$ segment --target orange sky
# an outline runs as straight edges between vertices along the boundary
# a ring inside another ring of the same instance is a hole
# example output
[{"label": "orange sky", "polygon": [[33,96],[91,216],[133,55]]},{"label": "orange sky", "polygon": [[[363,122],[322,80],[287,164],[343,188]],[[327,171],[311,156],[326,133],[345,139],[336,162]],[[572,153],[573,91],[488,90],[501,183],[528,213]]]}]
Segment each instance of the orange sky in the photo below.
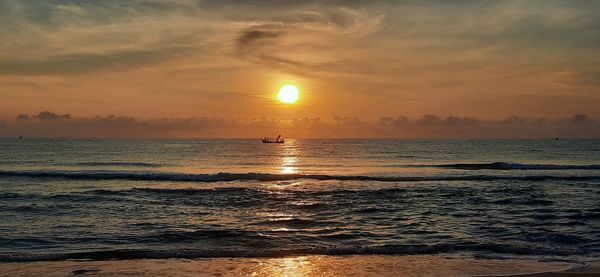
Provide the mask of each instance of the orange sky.
[{"label": "orange sky", "polygon": [[[600,117],[600,42],[600,2],[594,1],[372,1],[305,0],[293,1],[190,0],[82,1],[53,0],[39,1],[6,0],[0,5],[0,136],[14,136],[18,132],[44,136],[47,129],[36,129],[15,119],[20,113],[44,124],[34,116],[43,111],[71,115],[71,121],[111,115],[131,117],[138,121],[168,118],[175,120],[209,118],[232,121],[255,122],[265,118],[278,122],[279,129],[303,136],[361,136],[365,137],[410,136],[497,136],[510,129],[508,136],[520,137],[523,133],[499,124],[512,116],[534,121],[544,118],[545,126],[527,136],[550,136],[556,122],[571,122],[575,115],[585,115],[587,128],[557,132],[582,132],[592,137],[599,133],[596,118]],[[382,118],[409,118],[413,126],[426,115],[434,115],[442,120],[452,117],[475,119],[477,127],[470,131],[445,131],[439,126],[426,132],[396,125],[393,131],[372,129],[355,133],[343,128],[333,133],[306,127],[287,129],[293,120],[316,119],[338,126],[341,118],[350,118],[372,126],[381,126]],[[296,105],[286,106],[274,100],[277,89],[289,81],[301,87],[302,97]],[[222,132],[222,136],[253,136],[267,128],[244,127],[248,129],[242,132],[238,126]],[[211,136],[188,125],[178,136]],[[145,136],[150,134],[140,131],[127,136]],[[497,124],[492,134],[484,126]],[[119,129],[106,126],[105,134]]]}]

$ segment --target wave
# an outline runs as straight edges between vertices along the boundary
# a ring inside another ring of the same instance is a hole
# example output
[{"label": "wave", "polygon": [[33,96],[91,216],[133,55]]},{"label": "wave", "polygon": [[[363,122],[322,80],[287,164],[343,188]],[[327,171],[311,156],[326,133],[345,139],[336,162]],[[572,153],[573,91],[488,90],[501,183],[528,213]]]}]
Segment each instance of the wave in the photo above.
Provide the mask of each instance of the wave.
[{"label": "wave", "polygon": [[153,250],[123,249],[99,251],[44,254],[32,254],[6,253],[0,254],[0,262],[60,261],[69,260],[118,260],[141,259],[166,259],[179,258],[184,259],[207,258],[272,258],[305,255],[330,255],[334,256],[357,255],[410,255],[445,254],[463,252],[473,252],[515,255],[567,256],[586,255],[585,251],[577,249],[554,248],[531,245],[518,245],[487,243],[480,244],[474,243],[464,243],[460,244],[405,245],[361,246],[304,248],[292,249],[254,249],[250,250],[236,249],[227,249],[219,250],[209,249],[203,250],[193,249]]},{"label": "wave", "polygon": [[79,163],[74,163],[74,165],[85,166],[116,166],[135,167],[160,167],[163,165],[159,164],[150,163],[138,162],[81,162]]},{"label": "wave", "polygon": [[600,170],[600,165],[568,165],[546,164],[524,164],[516,163],[496,162],[491,163],[460,163],[452,164],[430,165],[413,165],[419,167],[430,167],[430,166],[442,168],[460,169],[469,170],[482,170],[486,169],[497,170]]},{"label": "wave", "polygon": [[24,160],[20,161],[0,161],[0,165],[59,165],[64,166],[64,165],[68,166],[99,167],[107,166],[124,167],[162,167],[166,165],[162,164],[151,163],[139,162],[123,162],[119,161],[101,162],[85,162],[63,163],[55,163],[43,161]]},{"label": "wave", "polygon": [[435,181],[484,181],[507,180],[535,181],[558,180],[569,180],[573,181],[582,180],[600,180],[600,176],[580,175],[576,176],[570,175],[533,175],[521,176],[499,175],[427,176],[378,176],[356,175],[336,175],[314,174],[283,174],[261,173],[232,173],[196,174],[157,172],[103,171],[0,171],[0,176],[5,176],[35,178],[54,178],[78,180],[120,180],[143,181],[162,181],[185,182],[218,182],[241,181],[278,181],[299,180],[303,179],[323,181],[327,180],[350,181],[404,182]]}]

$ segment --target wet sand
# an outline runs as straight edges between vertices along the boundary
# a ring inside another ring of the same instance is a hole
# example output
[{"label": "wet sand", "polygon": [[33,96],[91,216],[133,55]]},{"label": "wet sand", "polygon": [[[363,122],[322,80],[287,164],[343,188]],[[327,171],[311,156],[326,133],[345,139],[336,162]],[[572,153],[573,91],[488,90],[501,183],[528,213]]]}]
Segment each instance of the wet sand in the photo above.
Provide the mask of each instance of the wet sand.
[{"label": "wet sand", "polygon": [[167,276],[391,276],[435,276],[439,277],[450,276],[502,276],[513,275],[533,277],[592,276],[600,276],[598,264],[585,268],[579,268],[579,265],[560,262],[543,262],[531,260],[499,260],[452,258],[430,255],[400,256],[388,256],[370,255],[368,256],[306,256],[282,258],[238,258],[139,260],[38,262],[18,263],[0,263],[0,276]]},{"label": "wet sand", "polygon": [[519,275],[514,277],[590,277],[594,276],[595,277],[600,276],[600,261],[595,261],[589,263],[583,267],[579,266],[566,271],[560,272],[553,272],[547,273],[533,274]]}]

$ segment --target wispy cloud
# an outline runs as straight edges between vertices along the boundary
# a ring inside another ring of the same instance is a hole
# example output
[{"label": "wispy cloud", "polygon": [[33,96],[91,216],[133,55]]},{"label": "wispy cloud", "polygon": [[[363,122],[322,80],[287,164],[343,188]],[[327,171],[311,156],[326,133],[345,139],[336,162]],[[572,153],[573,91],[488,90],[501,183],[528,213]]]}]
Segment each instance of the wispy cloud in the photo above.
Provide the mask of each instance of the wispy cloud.
[{"label": "wispy cloud", "polygon": [[[133,114],[139,117],[173,116],[174,112],[184,110],[193,117],[212,108],[210,116],[223,117],[246,106],[248,116],[269,115],[277,112],[257,102],[252,105],[246,100],[259,94],[269,97],[274,89],[268,83],[302,79],[311,105],[292,117],[330,117],[337,114],[351,115],[372,120],[396,112],[416,117],[422,114],[436,114],[442,111],[452,114],[472,114],[480,118],[502,119],[514,113],[530,117],[555,117],[578,113],[600,116],[597,106],[600,101],[600,58],[593,54],[600,51],[600,5],[595,1],[542,0],[520,1],[452,1],[430,0],[369,1],[313,0],[288,1],[268,0],[251,1],[231,0],[144,0],[69,1],[0,0],[0,85],[1,109],[8,113],[55,108],[101,114],[110,113]],[[219,99],[228,98],[220,92],[230,92],[238,100],[221,104]],[[456,118],[448,120],[459,125],[469,124],[469,119]],[[152,109],[159,102],[180,109]]]}]

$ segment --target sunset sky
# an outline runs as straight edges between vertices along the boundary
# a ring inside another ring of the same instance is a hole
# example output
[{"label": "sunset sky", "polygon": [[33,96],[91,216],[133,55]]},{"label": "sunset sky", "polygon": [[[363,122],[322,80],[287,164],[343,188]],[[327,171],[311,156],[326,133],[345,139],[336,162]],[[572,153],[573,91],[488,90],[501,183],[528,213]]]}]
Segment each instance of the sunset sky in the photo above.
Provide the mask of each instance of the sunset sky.
[{"label": "sunset sky", "polygon": [[[0,136],[197,137],[256,137],[281,132],[288,136],[315,137],[600,137],[600,1],[576,1],[533,0],[521,1],[363,0],[254,0],[96,0],[0,0]],[[283,84],[295,84],[302,93],[297,104],[287,105],[277,101],[276,93]]]}]

